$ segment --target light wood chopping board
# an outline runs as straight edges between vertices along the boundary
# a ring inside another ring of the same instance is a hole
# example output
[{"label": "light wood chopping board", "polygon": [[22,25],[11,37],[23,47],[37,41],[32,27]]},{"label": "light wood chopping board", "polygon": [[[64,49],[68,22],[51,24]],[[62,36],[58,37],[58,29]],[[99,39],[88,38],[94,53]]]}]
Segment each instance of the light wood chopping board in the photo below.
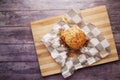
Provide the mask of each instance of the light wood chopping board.
[{"label": "light wood chopping board", "polygon": [[[52,29],[53,25],[59,21],[63,15],[59,15],[61,16],[57,16],[50,18],[45,19],[32,22],[31,23],[31,27],[33,35],[34,41],[35,46],[37,55],[38,57],[38,61],[39,63],[42,76],[46,76],[56,74],[61,72],[61,68],[60,65],[59,65],[54,61],[50,55],[50,54],[47,49],[41,41],[40,43],[40,39],[47,33]],[[118,60],[118,55],[116,50],[115,43],[114,41],[112,32],[110,23],[106,7],[104,6],[97,6],[99,7],[89,8],[91,9],[82,10],[81,13],[84,19],[90,22],[96,26],[102,33],[106,39],[107,39],[111,46],[111,52],[109,56],[94,64],[92,65],[96,65],[105,63]]]}]

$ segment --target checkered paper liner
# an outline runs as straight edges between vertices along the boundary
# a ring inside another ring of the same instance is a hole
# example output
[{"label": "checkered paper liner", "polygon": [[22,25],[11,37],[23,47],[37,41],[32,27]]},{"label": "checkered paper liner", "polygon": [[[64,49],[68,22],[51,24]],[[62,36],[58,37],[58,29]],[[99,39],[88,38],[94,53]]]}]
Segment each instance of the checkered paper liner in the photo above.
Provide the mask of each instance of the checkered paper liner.
[{"label": "checkered paper liner", "polygon": [[[76,10],[72,10],[68,12],[65,16],[66,20],[65,20],[61,18],[61,21],[54,25],[53,29],[42,38],[42,41],[45,45],[49,51],[52,57],[55,61],[61,65],[62,69],[62,74],[64,78],[66,78],[70,76],[74,73],[75,70],[92,65],[94,63],[109,55],[110,51],[110,44],[108,42],[98,29],[97,27],[96,27],[92,24],[83,20],[82,15],[81,17],[80,10],[78,9]],[[76,52],[77,56],[76,58],[69,57],[67,56],[69,49],[63,46],[65,45],[61,44],[60,43],[60,35],[59,37],[58,33],[60,29],[68,30],[72,25],[77,26],[82,30],[84,31],[86,36],[89,41],[88,45],[81,47],[78,52]]]}]

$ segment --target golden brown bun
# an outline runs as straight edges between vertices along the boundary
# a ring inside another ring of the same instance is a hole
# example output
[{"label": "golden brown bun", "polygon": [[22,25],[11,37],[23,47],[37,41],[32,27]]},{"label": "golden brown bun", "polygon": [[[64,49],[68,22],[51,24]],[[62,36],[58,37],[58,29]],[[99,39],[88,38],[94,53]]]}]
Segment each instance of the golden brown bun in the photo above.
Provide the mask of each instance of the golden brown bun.
[{"label": "golden brown bun", "polygon": [[73,28],[69,28],[68,30],[61,32],[61,38],[68,46],[74,50],[76,50],[82,47],[85,43],[87,39],[86,38],[85,34],[80,28],[76,27],[71,27]]}]

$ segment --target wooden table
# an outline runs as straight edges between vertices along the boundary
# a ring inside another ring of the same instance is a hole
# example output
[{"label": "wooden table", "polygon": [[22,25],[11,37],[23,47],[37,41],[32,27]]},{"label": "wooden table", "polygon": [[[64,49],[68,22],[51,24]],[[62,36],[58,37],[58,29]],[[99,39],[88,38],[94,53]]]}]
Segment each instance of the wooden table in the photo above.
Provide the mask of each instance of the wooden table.
[{"label": "wooden table", "polygon": [[[74,0],[76,1],[70,0],[61,0],[63,1],[57,0],[52,1],[48,0],[0,0],[0,80],[64,80],[61,74],[53,75],[55,76],[42,77],[40,73],[38,62],[34,46],[33,39],[30,26],[30,22],[33,21],[58,15],[62,14],[66,12],[72,8],[77,8],[84,9],[100,5],[106,5],[108,10],[109,15],[115,40],[118,53],[119,53],[119,59],[120,57],[120,1],[118,0],[88,0]],[[68,80],[120,80],[120,61],[110,63],[93,67],[86,68],[76,71],[74,75],[67,79]]]}]

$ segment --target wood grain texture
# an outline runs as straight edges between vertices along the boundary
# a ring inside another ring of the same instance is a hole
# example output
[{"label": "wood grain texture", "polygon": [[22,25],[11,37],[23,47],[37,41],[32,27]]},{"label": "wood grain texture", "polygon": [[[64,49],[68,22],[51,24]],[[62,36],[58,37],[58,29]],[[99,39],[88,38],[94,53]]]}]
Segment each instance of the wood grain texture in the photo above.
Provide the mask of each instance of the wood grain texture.
[{"label": "wood grain texture", "polygon": [[0,44],[0,61],[37,61],[36,53],[34,48],[33,44],[5,44],[7,45],[3,44]]},{"label": "wood grain texture", "polygon": [[[61,72],[61,68],[60,65],[57,64],[52,58],[50,54],[47,49],[42,42],[40,44],[40,39],[47,33],[52,29],[53,25],[54,25],[61,20],[62,14],[61,16],[57,16],[55,17],[49,18],[42,20],[35,21],[31,23],[31,27],[33,35],[35,45],[38,58],[38,59],[40,66],[42,76],[46,76],[54,74],[59,73]],[[112,33],[110,24],[106,8],[105,6],[101,6],[97,7],[84,10],[81,11],[81,14],[85,20],[95,25],[101,32],[108,41],[109,42],[111,46],[110,45],[111,49],[111,52],[109,56],[101,60],[94,64],[92,65],[96,65],[105,63],[118,60],[118,55],[116,50],[115,43],[113,38],[113,34]],[[106,31],[107,29],[107,33]]]},{"label": "wood grain texture", "polygon": [[0,79],[3,80],[43,80],[43,78],[39,76],[41,75],[39,74],[40,72],[39,73],[38,63],[36,62],[11,62],[13,63],[9,62],[0,62]]},{"label": "wood grain texture", "polygon": [[[28,1],[22,0],[10,0],[10,1],[8,0],[2,0],[0,3],[0,7],[3,7],[1,8],[0,9],[1,11],[8,10],[42,10],[57,9],[66,9],[77,8],[81,8],[81,9],[85,8],[84,6],[86,6],[86,8],[88,8],[96,5],[100,5],[105,4],[106,1],[104,0],[98,1],[100,0],[93,0],[89,1],[85,0],[75,0],[77,1],[69,0],[63,0],[61,1],[57,0],[53,1],[45,0],[39,0],[35,2],[34,0],[26,0]],[[9,5],[7,2],[9,1]],[[7,8],[6,6],[7,4]]]},{"label": "wood grain texture", "polygon": [[1,28],[0,29],[0,39],[1,37],[0,42],[0,43],[4,44],[2,43],[20,43],[18,44],[23,43],[33,43],[33,42],[32,38],[33,40],[31,31],[30,27],[3,27]]},{"label": "wood grain texture", "polygon": [[45,18],[47,17],[59,15],[65,13],[63,12],[67,12],[67,10],[47,10],[43,11],[41,10],[39,11],[4,11],[0,12],[0,17],[1,15],[0,20],[0,27],[7,26],[22,26],[20,27],[26,26],[24,27],[29,26],[30,22],[33,21]]},{"label": "wood grain texture", "polygon": [[0,78],[3,80],[76,80],[74,79],[83,80],[98,80],[96,79],[105,80],[119,80],[120,78],[119,74],[120,70],[119,68],[120,64],[119,65],[120,61],[118,61],[116,62],[110,63],[102,65],[86,68],[76,71],[74,75],[69,78],[65,79],[60,75],[62,74],[58,74],[53,76],[41,77],[41,75],[39,71],[39,67],[38,62],[0,62]]},{"label": "wood grain texture", "polygon": [[[2,27],[9,26],[7,27],[12,26],[16,26],[20,27],[21,25],[21,27],[25,26],[26,27],[30,25],[28,24],[32,21],[33,21],[46,18],[58,15],[60,15],[68,11],[70,9],[66,10],[61,10],[57,9],[59,10],[46,10],[32,11],[4,11],[0,12],[0,27]],[[118,20],[120,16],[119,9],[109,9],[108,7],[108,11],[110,12],[108,12],[110,16],[111,24],[115,25],[112,27],[119,27],[116,25],[118,25],[120,21]]]},{"label": "wood grain texture", "polygon": [[[39,71],[38,62],[32,62],[34,61],[38,58],[34,59],[31,56],[35,55],[36,56],[35,50],[33,47],[33,39],[31,38],[32,34],[31,36],[30,25],[28,24],[32,21],[41,19],[62,14],[68,11],[69,9],[77,7],[77,8],[84,9],[100,5],[106,5],[108,10],[109,15],[113,33],[116,44],[117,50],[119,54],[119,59],[120,57],[120,18],[119,20],[120,14],[120,0],[73,0],[60,0],[62,1],[56,0],[52,1],[48,0],[35,0],[37,1],[31,0],[0,0],[0,29],[2,28],[2,31],[0,30],[0,76],[0,80],[64,80],[61,74],[52,76],[45,77],[43,78],[40,73]],[[116,62],[110,63],[93,67],[83,69],[76,71],[74,75],[67,79],[65,80],[120,80],[120,76],[119,78],[120,72],[120,61],[118,61]],[[27,64],[31,64],[27,70],[22,67],[21,65],[25,65],[26,66]],[[19,32],[24,32],[24,34],[19,34],[19,36],[15,36],[18,35],[14,32],[17,30]],[[10,68],[15,65],[12,64],[16,64],[18,66],[12,68],[15,70],[13,70]],[[13,35],[9,37],[8,37],[8,32],[9,32]],[[22,56],[25,56],[25,58],[18,58]],[[15,57],[13,56],[18,55],[20,56]],[[60,5],[58,5],[54,3],[58,3]],[[34,67],[32,66],[38,66],[36,67],[32,68]],[[26,27],[27,28],[24,28],[22,27]],[[14,27],[15,29],[12,28]],[[21,28],[17,28],[20,27],[21,27]],[[27,50],[26,48],[27,46]]]}]

